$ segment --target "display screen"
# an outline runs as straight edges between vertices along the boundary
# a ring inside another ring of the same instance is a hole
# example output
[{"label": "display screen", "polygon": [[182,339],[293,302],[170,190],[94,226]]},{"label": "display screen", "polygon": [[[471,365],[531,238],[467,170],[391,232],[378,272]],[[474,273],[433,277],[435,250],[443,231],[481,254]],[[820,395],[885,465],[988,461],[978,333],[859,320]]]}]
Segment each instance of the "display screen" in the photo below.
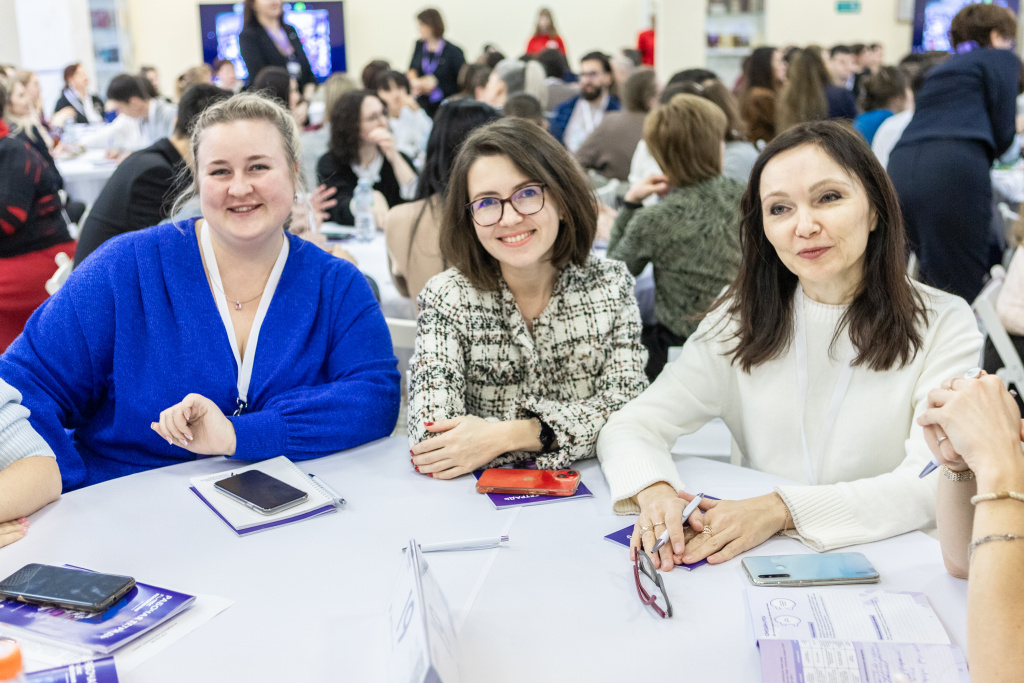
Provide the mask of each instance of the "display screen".
[{"label": "display screen", "polygon": [[915,0],[915,9],[912,51],[918,53],[930,51],[951,51],[949,32],[951,21],[960,9],[969,4],[994,4],[1009,8],[1016,15],[1019,9],[1019,0],[991,0],[981,3],[976,0]]},{"label": "display screen", "polygon": [[264,511],[269,511],[302,501],[308,498],[308,494],[282,481],[268,475],[258,470],[249,470],[216,482],[215,487],[244,501],[251,503]]},{"label": "display screen", "polygon": [[[346,71],[346,66],[342,1],[284,3],[282,20],[296,29],[313,72],[319,81],[324,81],[333,71]],[[239,51],[238,34],[242,31],[244,20],[244,2],[230,4],[207,4],[199,5],[204,61],[211,64],[217,58],[230,60],[234,64],[236,76],[244,81],[249,75]]]},{"label": "display screen", "polygon": [[134,580],[130,577],[97,573],[68,568],[37,564],[30,564],[0,582],[0,590],[4,595],[23,598],[31,602],[39,602],[78,606],[82,609],[88,611],[97,609],[106,604],[114,597],[122,594],[134,585]]}]

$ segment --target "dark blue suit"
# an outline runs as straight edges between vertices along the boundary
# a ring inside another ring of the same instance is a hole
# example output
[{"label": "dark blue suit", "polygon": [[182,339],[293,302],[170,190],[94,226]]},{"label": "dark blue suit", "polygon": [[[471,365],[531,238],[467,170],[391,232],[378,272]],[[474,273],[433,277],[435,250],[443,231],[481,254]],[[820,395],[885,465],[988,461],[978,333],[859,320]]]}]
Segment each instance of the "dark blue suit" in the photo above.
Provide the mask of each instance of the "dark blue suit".
[{"label": "dark blue suit", "polygon": [[[568,100],[567,100],[555,108],[551,116],[549,129],[551,133],[559,142],[564,144],[564,134],[569,122],[574,108],[581,96],[578,95]],[[613,95],[609,97],[608,107],[605,111],[615,111],[621,108],[620,101]]]}]

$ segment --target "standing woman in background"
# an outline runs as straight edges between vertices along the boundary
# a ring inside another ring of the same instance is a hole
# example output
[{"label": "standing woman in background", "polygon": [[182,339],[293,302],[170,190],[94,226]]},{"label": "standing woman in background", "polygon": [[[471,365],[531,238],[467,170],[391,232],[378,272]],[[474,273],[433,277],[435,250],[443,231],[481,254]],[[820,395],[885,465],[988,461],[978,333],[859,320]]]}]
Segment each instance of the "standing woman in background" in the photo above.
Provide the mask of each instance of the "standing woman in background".
[{"label": "standing woman in background", "polygon": [[292,77],[296,79],[302,92],[307,100],[311,98],[317,81],[296,31],[292,26],[283,22],[283,3],[279,0],[244,0],[244,26],[238,37],[240,54],[248,72],[246,87],[250,86],[263,67],[272,66],[284,67]]},{"label": "standing woman in background", "polygon": [[[73,258],[76,244],[68,232],[57,193],[62,184],[60,176],[53,165],[45,160],[27,141],[13,138],[6,123],[0,119],[0,205],[0,352],[6,349],[21,332],[32,312],[48,297],[44,284],[57,270],[54,259],[59,252]],[[8,97],[7,90],[0,83],[0,111],[5,111]]]},{"label": "standing woman in background", "polygon": [[916,98],[915,114],[889,157],[888,170],[900,198],[911,248],[918,256],[921,281],[972,301],[979,293],[990,267],[1002,259],[991,233],[992,204],[990,170],[993,161],[1011,145],[1015,134],[1016,98],[1019,86],[1020,60],[1012,51],[1017,29],[1016,18],[1007,8],[978,4],[965,6],[953,19],[950,30],[951,42],[960,53],[930,71]]},{"label": "standing woman in background", "polygon": [[539,11],[534,34],[531,38],[526,49],[526,54],[531,55],[536,54],[548,48],[556,48],[563,56],[567,53],[564,44],[555,26],[551,12],[548,8],[541,8]]},{"label": "standing woman in background", "polygon": [[465,61],[465,57],[461,48],[444,40],[445,25],[440,13],[435,8],[427,8],[417,15],[421,39],[417,41],[410,64],[408,75],[412,92],[423,109],[432,117],[443,99],[459,92],[458,76]]},{"label": "standing woman in background", "polygon": [[818,47],[810,46],[804,49],[797,49],[793,55],[787,72],[788,82],[781,90],[776,105],[776,122],[775,130],[776,136],[799,124],[828,118],[829,106],[825,90],[829,82],[829,74]]},{"label": "standing woman in background", "polygon": [[741,115],[745,123],[748,137],[755,145],[759,142],[768,143],[774,138],[776,130],[776,100],[779,92],[787,81],[787,66],[779,49],[771,47],[761,47],[754,50],[744,70],[744,88],[740,96]]},{"label": "standing woman in background", "polygon": [[74,119],[77,124],[102,124],[104,120],[104,105],[102,100],[95,95],[90,95],[88,91],[89,81],[88,73],[80,63],[74,63],[65,68],[63,74],[65,89],[55,105],[54,111],[60,113],[68,107],[72,108],[75,113]]}]

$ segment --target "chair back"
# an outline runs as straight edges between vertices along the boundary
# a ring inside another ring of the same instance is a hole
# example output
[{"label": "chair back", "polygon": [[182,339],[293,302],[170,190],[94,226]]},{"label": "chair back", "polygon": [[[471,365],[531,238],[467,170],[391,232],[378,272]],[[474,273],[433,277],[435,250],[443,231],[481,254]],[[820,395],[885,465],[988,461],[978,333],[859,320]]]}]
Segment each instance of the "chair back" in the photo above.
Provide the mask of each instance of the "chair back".
[{"label": "chair back", "polygon": [[1024,390],[1024,365],[1010,337],[997,314],[995,304],[1004,283],[1006,272],[1001,265],[992,267],[992,276],[972,306],[985,332],[993,344],[1004,366],[996,374],[1007,385],[1012,383],[1020,390]]}]

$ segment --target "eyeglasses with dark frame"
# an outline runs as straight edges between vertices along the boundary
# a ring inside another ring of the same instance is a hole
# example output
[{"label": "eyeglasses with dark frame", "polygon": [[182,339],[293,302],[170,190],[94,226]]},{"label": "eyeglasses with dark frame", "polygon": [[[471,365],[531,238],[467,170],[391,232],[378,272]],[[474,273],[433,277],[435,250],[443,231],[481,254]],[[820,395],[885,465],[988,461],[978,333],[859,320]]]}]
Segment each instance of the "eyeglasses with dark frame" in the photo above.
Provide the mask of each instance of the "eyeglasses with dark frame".
[{"label": "eyeglasses with dark frame", "polygon": [[522,216],[529,216],[540,212],[545,207],[545,184],[535,183],[521,188],[507,198],[485,197],[469,203],[465,205],[475,222],[481,227],[490,227],[502,221],[505,203],[511,204],[514,210]]},{"label": "eyeglasses with dark frame", "polygon": [[[634,573],[636,586],[639,597],[644,604],[649,606],[662,618],[672,617],[672,607],[667,595],[662,577],[654,566],[650,558],[642,549],[637,548],[634,563]],[[661,594],[665,604],[665,610],[657,604],[657,596],[647,591],[644,587],[641,577],[641,573],[653,583]]]}]

